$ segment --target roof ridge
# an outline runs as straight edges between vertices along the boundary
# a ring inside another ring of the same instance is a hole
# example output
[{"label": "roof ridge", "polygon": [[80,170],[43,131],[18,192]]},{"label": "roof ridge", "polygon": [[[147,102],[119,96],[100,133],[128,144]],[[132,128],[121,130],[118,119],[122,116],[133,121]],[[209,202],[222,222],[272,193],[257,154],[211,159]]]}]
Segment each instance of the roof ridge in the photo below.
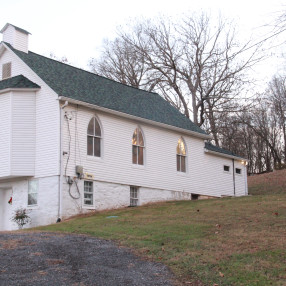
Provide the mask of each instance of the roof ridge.
[{"label": "roof ridge", "polygon": [[[60,60],[53,59],[47,56],[41,55],[29,50],[28,53],[31,53],[41,57],[43,57],[49,60],[54,61],[56,62],[70,67],[90,74],[96,76],[103,78],[103,79],[111,81],[124,86],[138,90],[145,92],[149,94],[157,95],[160,96],[158,93],[154,92],[147,91],[143,89],[139,88],[126,84],[120,82],[106,77],[85,69],[78,67],[75,66],[71,64],[61,62]],[[7,44],[6,42],[3,43]],[[13,46],[12,48],[14,49]]]}]

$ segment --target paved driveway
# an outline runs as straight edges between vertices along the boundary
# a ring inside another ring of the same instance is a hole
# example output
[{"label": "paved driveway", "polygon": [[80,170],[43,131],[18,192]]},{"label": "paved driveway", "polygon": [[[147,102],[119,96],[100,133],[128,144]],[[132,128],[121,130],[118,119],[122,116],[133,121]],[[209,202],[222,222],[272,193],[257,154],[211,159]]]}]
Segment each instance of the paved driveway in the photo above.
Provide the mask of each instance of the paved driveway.
[{"label": "paved driveway", "polygon": [[111,242],[84,235],[69,235],[50,233],[0,233],[0,286],[13,285],[51,285],[55,286],[60,285],[77,285],[81,286],[94,285],[158,285],[172,285],[172,276],[168,270],[164,265],[143,260],[132,254],[128,249],[119,247]]}]

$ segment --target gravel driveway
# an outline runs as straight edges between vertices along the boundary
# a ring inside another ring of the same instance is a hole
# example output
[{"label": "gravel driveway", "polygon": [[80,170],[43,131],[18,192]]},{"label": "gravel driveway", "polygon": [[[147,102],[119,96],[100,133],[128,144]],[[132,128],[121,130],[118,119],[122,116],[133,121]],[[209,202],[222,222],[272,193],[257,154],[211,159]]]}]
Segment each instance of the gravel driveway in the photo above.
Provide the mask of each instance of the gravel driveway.
[{"label": "gravel driveway", "polygon": [[173,277],[165,266],[161,264],[143,260],[131,253],[128,249],[119,247],[110,241],[102,240],[93,237],[82,235],[70,235],[50,233],[35,233],[0,233],[0,286],[13,285],[50,285],[54,286],[61,285],[77,285],[81,286],[94,285],[162,285],[175,285],[171,283]]}]

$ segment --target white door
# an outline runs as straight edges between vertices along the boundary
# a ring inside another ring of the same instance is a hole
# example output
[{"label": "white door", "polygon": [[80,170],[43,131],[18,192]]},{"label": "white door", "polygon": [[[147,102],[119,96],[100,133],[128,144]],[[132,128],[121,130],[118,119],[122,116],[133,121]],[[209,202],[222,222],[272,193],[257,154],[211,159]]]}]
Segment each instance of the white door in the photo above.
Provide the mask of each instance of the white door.
[{"label": "white door", "polygon": [[12,224],[11,218],[13,213],[12,209],[13,207],[13,203],[12,201],[12,205],[8,203],[9,201],[12,196],[12,189],[0,189],[0,231],[7,230],[11,230],[13,222]]}]

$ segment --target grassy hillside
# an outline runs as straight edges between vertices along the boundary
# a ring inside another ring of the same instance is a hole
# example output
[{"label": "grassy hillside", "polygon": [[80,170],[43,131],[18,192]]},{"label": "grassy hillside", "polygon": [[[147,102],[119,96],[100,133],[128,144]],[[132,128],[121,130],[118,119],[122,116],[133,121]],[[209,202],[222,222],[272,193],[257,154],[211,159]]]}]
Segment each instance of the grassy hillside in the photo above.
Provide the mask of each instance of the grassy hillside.
[{"label": "grassy hillside", "polygon": [[47,231],[60,231],[74,233],[82,233],[116,241],[120,245],[131,247],[140,255],[147,258],[162,262],[169,266],[179,280],[185,285],[286,285],[286,193],[261,195],[238,198],[228,198],[197,201],[187,201],[169,202],[153,205],[102,212],[87,216],[78,217],[59,224],[38,228]]},{"label": "grassy hillside", "polygon": [[274,172],[262,174],[260,175],[256,175],[248,177],[248,180],[249,194],[255,195],[272,194],[281,194],[286,193],[286,169],[284,170],[274,171]]}]

